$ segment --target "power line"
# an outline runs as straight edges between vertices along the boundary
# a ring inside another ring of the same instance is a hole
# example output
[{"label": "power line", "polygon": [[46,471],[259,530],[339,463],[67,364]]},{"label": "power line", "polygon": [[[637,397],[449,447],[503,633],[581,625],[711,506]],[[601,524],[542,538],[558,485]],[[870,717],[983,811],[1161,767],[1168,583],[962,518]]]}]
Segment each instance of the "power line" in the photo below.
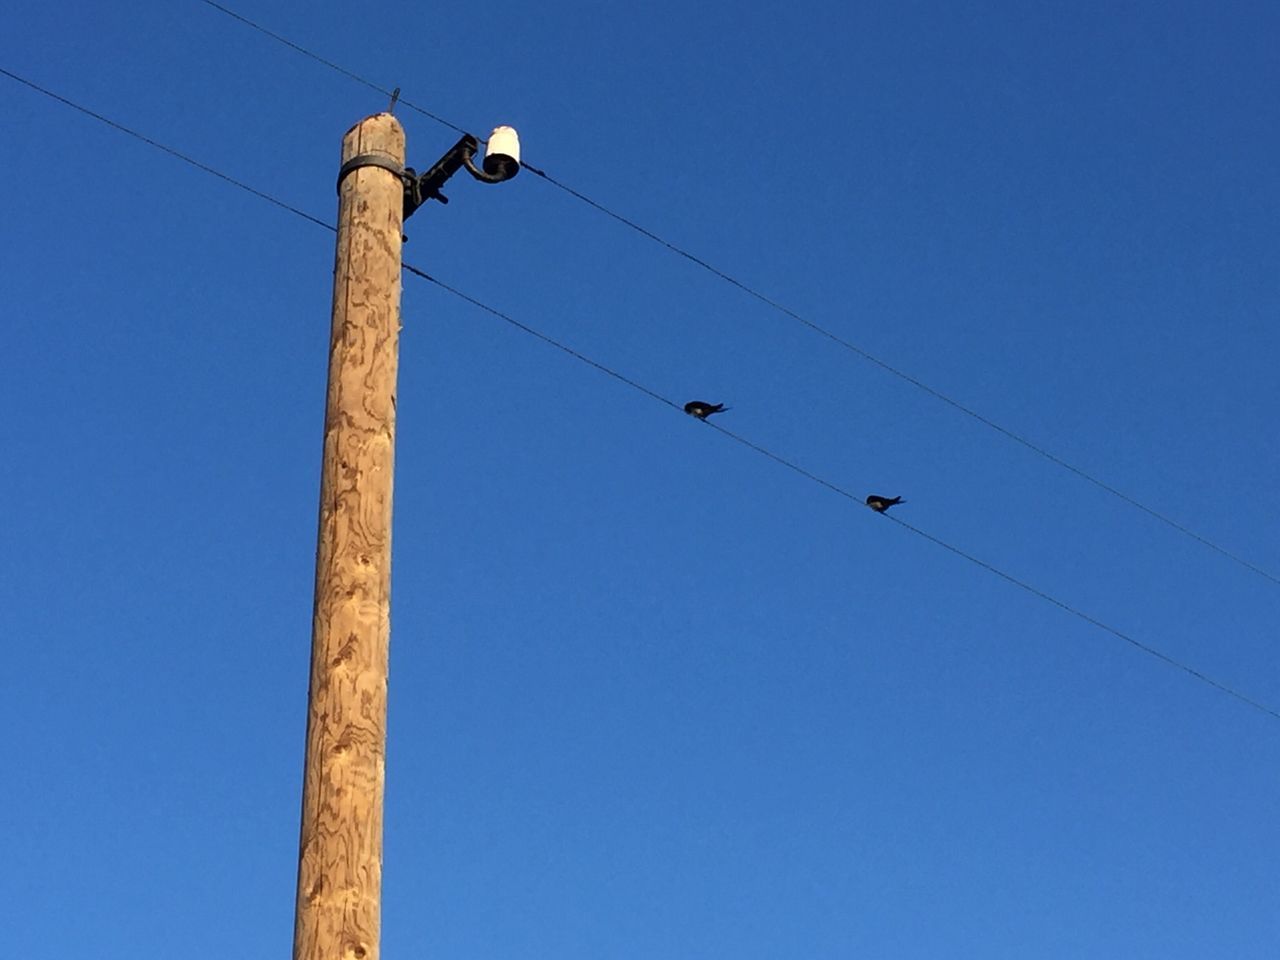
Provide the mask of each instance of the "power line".
[{"label": "power line", "polygon": [[609,367],[596,361],[572,348],[562,342],[486,305],[481,301],[453,287],[409,263],[402,263],[404,270],[428,281],[455,296],[471,304],[500,318],[509,324],[578,360],[660,402],[682,412],[682,406]]},{"label": "power line", "polygon": [[1188,665],[1031,585],[960,549],[904,521],[900,517],[884,514],[894,523],[978,566],[1035,596],[1130,644],[1142,652],[1186,673],[1194,678],[1275,718],[1280,719],[1280,713],[1262,703],[1247,696]]},{"label": "power line", "polygon": [[[1280,721],[1280,712],[1088,614],[1042,590],[957,547],[898,518],[886,515],[894,523],[1068,613],[1124,641],[1140,651],[1249,706]],[[552,347],[662,404],[683,413],[682,405],[635,380],[523,322],[453,287],[411,264],[403,263],[404,269]],[[337,230],[334,226],[304,211],[225,174],[187,155],[0,67],[0,73],[38,92],[299,217],[331,231]],[[714,422],[702,421],[718,432],[745,447],[783,466],[810,481],[855,503],[863,505],[856,494],[813,473],[796,463]]]},{"label": "power line", "polygon": [[[884,514],[894,523],[1042,600],[1131,645],[1140,651],[1280,721],[1280,712],[1248,696],[1091,615],[943,540],[894,516]],[[664,404],[684,413],[681,405],[632,379],[495,308],[445,283],[416,267],[405,264],[404,269],[438,286],[444,290],[547,344]],[[717,423],[707,420],[706,424],[732,440],[844,498],[865,507],[858,495],[846,488],[822,478],[794,462]]]},{"label": "power line", "polygon": [[199,161],[175,149],[163,144],[20,76],[0,66],[0,73],[48,97],[176,158],[192,166],[227,182],[251,194],[330,230],[336,230],[333,226],[279,199],[250,186]]},{"label": "power line", "polygon": [[399,94],[399,88],[387,89],[333,62],[282,36],[229,8],[211,0],[199,0],[210,7],[265,35],[275,41],[315,61],[368,88],[380,93],[444,126],[462,134],[468,133],[465,129],[411,102]]},{"label": "power line", "polygon": [[[1227,549],[1172,518],[1158,511],[1020,434],[891,364],[826,327],[807,318],[682,247],[666,239],[527,162],[521,161],[521,166],[546,182],[695,265],[744,293],[884,371],[936,399],[1048,461],[1279,586],[1280,577]],[[207,5],[309,58],[375,91],[391,97],[392,91],[326,59],[212,0],[199,0]],[[401,97],[399,103],[457,132],[466,133],[463,128]]]}]

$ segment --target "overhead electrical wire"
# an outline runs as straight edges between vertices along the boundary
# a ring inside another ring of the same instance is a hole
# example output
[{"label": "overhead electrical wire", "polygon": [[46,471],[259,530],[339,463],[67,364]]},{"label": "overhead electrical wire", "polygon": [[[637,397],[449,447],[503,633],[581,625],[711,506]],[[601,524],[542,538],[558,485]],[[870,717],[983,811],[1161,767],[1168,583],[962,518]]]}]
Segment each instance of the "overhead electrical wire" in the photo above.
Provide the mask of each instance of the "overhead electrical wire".
[{"label": "overhead electrical wire", "polygon": [[382,94],[402,105],[423,115],[436,122],[461,134],[468,133],[465,129],[418,105],[412,103],[399,94],[398,90],[385,89],[377,84],[309,50],[281,35],[276,33],[214,0],[199,0],[207,5],[233,19],[261,33],[279,43],[366,87]]},{"label": "overhead electrical wire", "polygon": [[[1184,672],[1196,679],[1276,719],[1280,719],[1280,712],[1252,698],[1081,610],[971,554],[895,516],[882,514],[897,525],[993,574],[1035,596],[1131,645],[1142,652]],[[404,264],[405,270],[426,280],[459,298],[663,404],[683,413],[681,405],[559,341],[463,292],[410,264]],[[862,499],[851,490],[831,482],[716,422],[704,420],[707,425],[728,438],[866,509]]]},{"label": "overhead electrical wire", "polygon": [[319,225],[334,229],[331,225],[301,210],[229,176],[179,151],[146,136],[16,74],[0,67],[1,74],[77,111],[99,121],[112,128],[129,135],[186,163],[227,182],[255,196]]},{"label": "overhead electrical wire", "polygon": [[[894,516],[881,514],[900,527],[960,557],[1034,596],[1133,646],[1140,651],[1279,721],[1280,712],[1187,664],[971,554]],[[200,161],[8,70],[0,66],[0,74],[60,103],[163,152],[275,206],[335,233],[335,226],[263,191],[259,190]],[[683,406],[607,365],[597,361],[566,344],[469,295],[411,264],[403,263],[403,270],[430,282],[450,294],[656,401],[684,415]],[[866,507],[856,494],[815,474],[796,463],[717,423],[704,419],[706,425],[737,443],[781,465],[810,481],[860,506]]]},{"label": "overhead electrical wire", "polygon": [[[703,258],[666,239],[527,162],[521,161],[521,166],[553,186],[685,259],[755,299],[895,377],[909,384],[1048,461],[1262,577],[1280,586],[1280,577],[1149,506],[1031,440],[882,359],[824,326],[813,321],[722,270]],[[214,0],[198,0],[204,4],[362,85],[389,97],[396,97],[398,92],[386,88],[311,51]],[[465,129],[399,95],[398,103],[456,132],[465,133]]]}]

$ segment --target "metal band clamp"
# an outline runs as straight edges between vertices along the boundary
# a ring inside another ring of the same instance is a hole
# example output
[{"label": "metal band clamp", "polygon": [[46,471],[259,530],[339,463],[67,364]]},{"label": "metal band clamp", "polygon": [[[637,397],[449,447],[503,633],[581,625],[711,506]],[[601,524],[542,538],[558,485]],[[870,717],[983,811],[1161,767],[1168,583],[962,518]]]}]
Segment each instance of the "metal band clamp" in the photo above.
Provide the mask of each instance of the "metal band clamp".
[{"label": "metal band clamp", "polygon": [[343,163],[340,169],[337,180],[337,187],[339,191],[343,181],[351,172],[364,167],[377,167],[389,171],[404,181],[407,173],[404,168],[387,157],[377,154],[360,154]]}]

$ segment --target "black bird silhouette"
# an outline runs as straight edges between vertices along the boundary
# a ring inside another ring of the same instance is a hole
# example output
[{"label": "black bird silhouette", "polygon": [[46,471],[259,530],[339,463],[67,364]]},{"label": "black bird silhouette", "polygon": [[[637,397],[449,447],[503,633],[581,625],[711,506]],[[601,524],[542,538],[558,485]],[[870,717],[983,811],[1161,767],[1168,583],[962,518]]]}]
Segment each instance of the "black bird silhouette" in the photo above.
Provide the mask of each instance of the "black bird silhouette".
[{"label": "black bird silhouette", "polygon": [[685,404],[683,409],[688,414],[703,420],[707,419],[711,415],[722,412],[727,409],[724,404],[713,404],[698,400],[694,400]]},{"label": "black bird silhouette", "polygon": [[891,507],[905,501],[900,497],[888,498],[872,494],[867,497],[865,502],[869,507],[877,512],[883,513]]}]

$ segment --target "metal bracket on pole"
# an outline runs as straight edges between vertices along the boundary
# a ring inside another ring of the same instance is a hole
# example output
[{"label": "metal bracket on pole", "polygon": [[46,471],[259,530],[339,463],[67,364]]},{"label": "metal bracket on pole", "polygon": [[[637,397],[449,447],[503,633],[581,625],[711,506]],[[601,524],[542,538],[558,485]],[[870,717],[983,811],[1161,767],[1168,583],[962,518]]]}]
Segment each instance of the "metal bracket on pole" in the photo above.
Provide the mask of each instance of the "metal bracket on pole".
[{"label": "metal bracket on pole", "polygon": [[440,190],[444,183],[465,165],[470,169],[475,165],[471,162],[480,142],[471,134],[464,134],[454,146],[426,172],[419,177],[411,166],[405,170],[405,196],[404,217],[406,221],[426,200],[435,199],[445,205],[449,200]]},{"label": "metal bracket on pole", "polygon": [[353,157],[341,166],[338,176],[338,189],[349,174],[360,168],[372,166],[387,170],[401,179],[404,185],[404,206],[403,219],[407,220],[422,204],[433,198],[446,205],[449,200],[440,190],[444,183],[465,165],[469,170],[474,168],[473,157],[479,145],[478,139],[466,133],[454,147],[425,173],[419,176],[412,167],[402,167],[384,156],[376,154],[363,154]]},{"label": "metal bracket on pole", "polygon": [[403,220],[407,220],[424,202],[433,199],[447,205],[448,199],[441,191],[441,187],[456,173],[465,167],[472,177],[486,183],[505,182],[519,171],[519,145],[514,131],[507,126],[495,129],[494,137],[503,136],[502,149],[494,151],[495,140],[490,140],[490,154],[485,158],[483,167],[477,167],[474,158],[480,144],[478,138],[466,133],[450,150],[426,172],[420,175],[411,167],[401,167],[384,156],[376,154],[361,154],[353,157],[341,166],[338,177],[339,190],[345,177],[356,169],[372,166],[387,170],[401,179],[404,187]]}]

